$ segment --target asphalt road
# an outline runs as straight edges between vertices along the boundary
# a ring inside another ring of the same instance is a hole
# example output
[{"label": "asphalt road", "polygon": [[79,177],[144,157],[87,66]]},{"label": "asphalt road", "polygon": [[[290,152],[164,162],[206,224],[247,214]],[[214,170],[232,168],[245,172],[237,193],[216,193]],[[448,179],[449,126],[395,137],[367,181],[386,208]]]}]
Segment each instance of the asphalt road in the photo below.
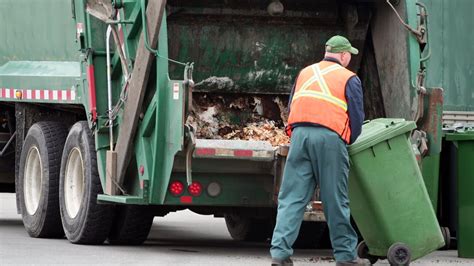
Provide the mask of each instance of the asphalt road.
[{"label": "asphalt road", "polygon": [[[0,265],[12,265],[31,264],[40,265],[63,264],[75,264],[102,265],[106,264],[141,265],[145,264],[164,265],[270,265],[270,260],[268,252],[268,243],[243,243],[232,240],[228,233],[223,219],[210,216],[197,215],[189,211],[184,211],[173,213],[161,218],[155,218],[153,227],[147,240],[144,245],[136,247],[127,247],[106,245],[94,246],[72,245],[65,239],[35,239],[29,237],[23,227],[20,215],[16,214],[15,199],[14,194],[0,193]],[[331,250],[296,250],[293,259],[296,265],[334,265],[334,261],[328,260],[331,255]],[[420,265],[455,265],[459,264],[474,265],[474,260],[459,259],[455,250],[434,253],[413,263]],[[383,261],[376,264],[387,265],[387,261]]]}]

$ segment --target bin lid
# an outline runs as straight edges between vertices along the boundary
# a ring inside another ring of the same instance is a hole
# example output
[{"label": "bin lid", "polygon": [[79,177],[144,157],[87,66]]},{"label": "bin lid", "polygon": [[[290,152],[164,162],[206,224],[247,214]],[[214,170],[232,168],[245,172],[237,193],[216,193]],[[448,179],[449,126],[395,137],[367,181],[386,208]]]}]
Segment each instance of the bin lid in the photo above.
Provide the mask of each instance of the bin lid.
[{"label": "bin lid", "polygon": [[389,118],[381,118],[365,122],[362,128],[362,132],[356,141],[356,142],[349,146],[349,154],[351,155],[357,153],[373,146],[385,140],[392,138],[410,131],[416,128],[416,125],[414,121],[406,121],[405,119]]},{"label": "bin lid", "polygon": [[451,141],[470,141],[474,140],[474,131],[464,131],[462,132],[457,132],[447,133],[446,136],[446,140]]}]

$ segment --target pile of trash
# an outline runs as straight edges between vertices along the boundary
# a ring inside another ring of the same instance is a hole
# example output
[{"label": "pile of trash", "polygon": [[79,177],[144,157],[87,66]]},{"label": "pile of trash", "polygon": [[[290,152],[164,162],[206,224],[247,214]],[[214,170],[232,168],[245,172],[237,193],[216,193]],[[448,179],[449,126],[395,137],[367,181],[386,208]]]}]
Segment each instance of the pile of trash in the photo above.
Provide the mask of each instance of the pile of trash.
[{"label": "pile of trash", "polygon": [[193,126],[196,131],[196,138],[209,139],[244,140],[249,140],[268,141],[274,146],[289,144],[289,138],[286,134],[284,129],[288,119],[285,97],[266,95],[257,96],[253,95],[248,96],[222,95],[199,93],[193,94],[193,107],[187,121],[187,123]]},{"label": "pile of trash", "polygon": [[276,127],[274,121],[265,120],[263,121],[249,124],[245,127],[241,129],[237,129],[223,136],[223,139],[252,140],[269,141],[273,146],[277,146],[289,143],[289,138],[286,134],[283,129]]}]

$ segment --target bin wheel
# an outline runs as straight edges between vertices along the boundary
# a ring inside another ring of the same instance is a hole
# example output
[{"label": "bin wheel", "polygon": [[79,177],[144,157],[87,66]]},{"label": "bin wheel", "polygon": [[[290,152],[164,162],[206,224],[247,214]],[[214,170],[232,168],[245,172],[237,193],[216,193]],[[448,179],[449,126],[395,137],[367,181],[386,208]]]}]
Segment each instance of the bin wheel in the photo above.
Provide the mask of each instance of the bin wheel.
[{"label": "bin wheel", "polygon": [[405,265],[409,265],[411,258],[411,252],[407,245],[406,245],[402,243],[396,243],[392,245],[391,245],[387,253],[387,258],[390,264],[390,265],[394,266]]},{"label": "bin wheel", "polygon": [[445,242],[445,245],[439,249],[443,250],[449,250],[449,249],[451,245],[451,238],[450,231],[448,227],[441,227],[441,231]]},{"label": "bin wheel", "polygon": [[369,254],[369,250],[367,244],[366,245],[365,241],[361,241],[357,246],[357,254],[359,258],[368,259],[371,264],[375,264],[377,262],[378,258]]}]

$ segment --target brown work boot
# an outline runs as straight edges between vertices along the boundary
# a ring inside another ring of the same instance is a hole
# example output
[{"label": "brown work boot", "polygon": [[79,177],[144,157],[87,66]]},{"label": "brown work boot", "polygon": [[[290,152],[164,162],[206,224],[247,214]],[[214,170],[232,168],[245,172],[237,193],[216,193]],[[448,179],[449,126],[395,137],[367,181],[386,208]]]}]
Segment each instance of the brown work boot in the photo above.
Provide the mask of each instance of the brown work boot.
[{"label": "brown work boot", "polygon": [[361,265],[368,266],[372,265],[369,260],[365,259],[358,258],[352,261],[336,262],[336,266],[344,266]]},{"label": "brown work boot", "polygon": [[289,258],[282,260],[276,259],[272,259],[272,261],[271,266],[293,266],[293,260],[292,262],[291,258]]}]

